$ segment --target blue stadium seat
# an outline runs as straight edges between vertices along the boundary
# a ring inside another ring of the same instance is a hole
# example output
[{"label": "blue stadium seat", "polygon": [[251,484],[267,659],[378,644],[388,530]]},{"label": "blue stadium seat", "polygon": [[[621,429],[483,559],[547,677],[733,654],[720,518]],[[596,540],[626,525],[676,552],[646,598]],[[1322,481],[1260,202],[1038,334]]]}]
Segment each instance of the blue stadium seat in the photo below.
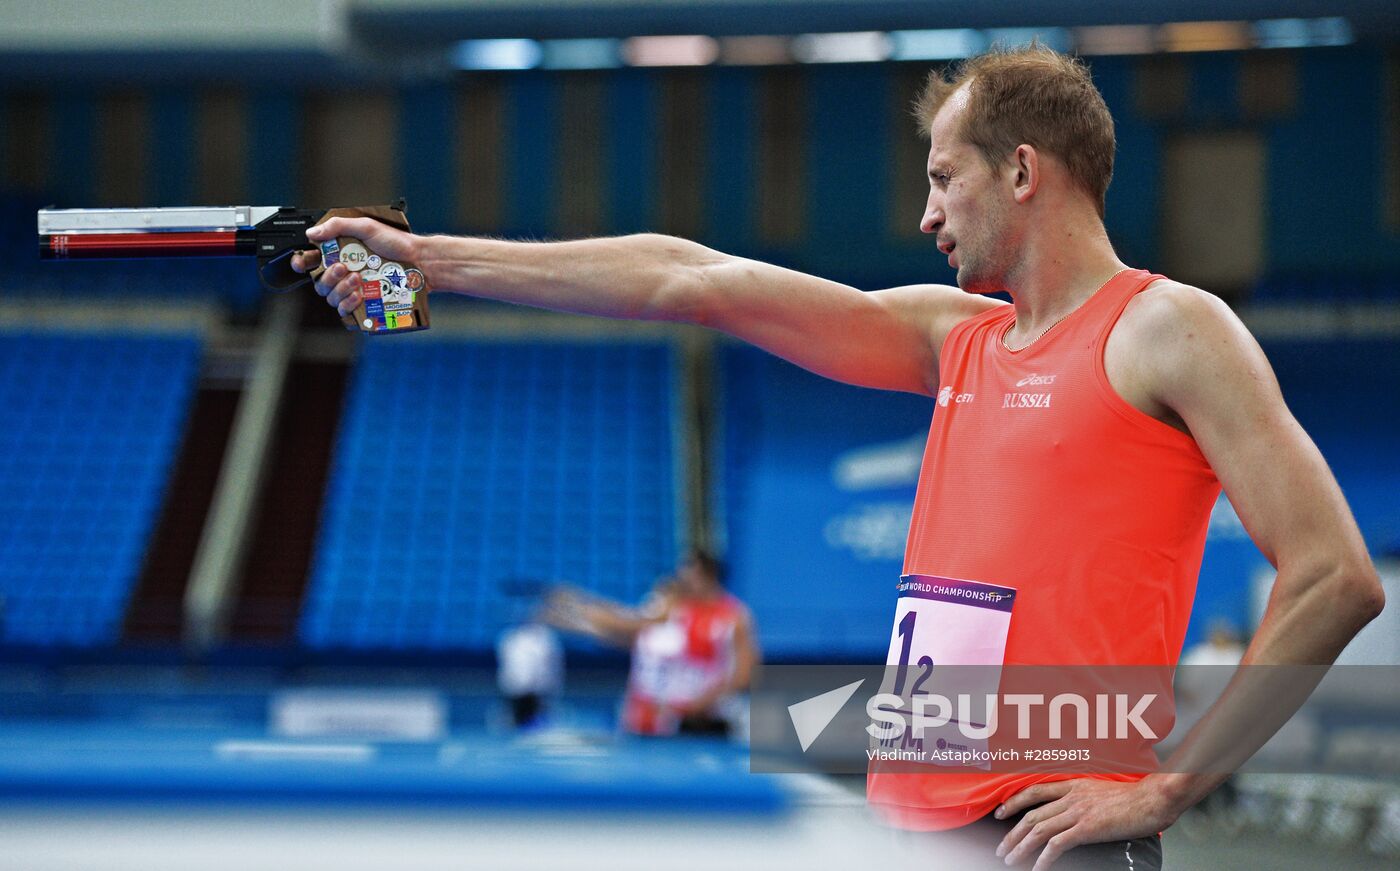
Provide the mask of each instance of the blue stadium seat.
[{"label": "blue stadium seat", "polygon": [[0,537],[0,595],[6,601],[0,643],[45,646],[90,646],[114,643],[156,519],[178,441],[194,395],[201,352],[201,341],[192,337],[7,332],[0,339],[0,431],[8,468],[0,478],[0,508],[10,520],[9,535]]},{"label": "blue stadium seat", "polygon": [[313,648],[389,648],[421,650],[490,650],[502,628],[522,617],[521,597],[504,586],[519,579],[564,580],[630,602],[641,598],[659,574],[672,568],[677,552],[673,379],[676,365],[670,345],[659,342],[457,342],[430,340],[365,343],[351,379],[300,629],[301,642]]}]

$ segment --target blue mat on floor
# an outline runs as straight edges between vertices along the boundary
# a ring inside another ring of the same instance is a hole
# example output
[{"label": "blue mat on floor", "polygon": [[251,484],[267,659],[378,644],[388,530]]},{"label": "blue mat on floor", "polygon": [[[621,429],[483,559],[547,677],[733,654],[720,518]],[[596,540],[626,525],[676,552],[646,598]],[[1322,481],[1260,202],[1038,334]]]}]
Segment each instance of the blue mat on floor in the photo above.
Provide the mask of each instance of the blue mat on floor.
[{"label": "blue mat on floor", "polygon": [[728,743],[699,740],[641,740],[602,735],[541,735],[523,741],[471,732],[433,743],[367,742],[337,739],[299,740],[271,738],[262,730],[163,728],[84,722],[0,722],[0,798],[54,801],[216,801],[337,806],[347,804],[457,806],[538,812],[598,812],[773,814],[784,812],[790,802],[774,777],[749,773],[747,751]]}]

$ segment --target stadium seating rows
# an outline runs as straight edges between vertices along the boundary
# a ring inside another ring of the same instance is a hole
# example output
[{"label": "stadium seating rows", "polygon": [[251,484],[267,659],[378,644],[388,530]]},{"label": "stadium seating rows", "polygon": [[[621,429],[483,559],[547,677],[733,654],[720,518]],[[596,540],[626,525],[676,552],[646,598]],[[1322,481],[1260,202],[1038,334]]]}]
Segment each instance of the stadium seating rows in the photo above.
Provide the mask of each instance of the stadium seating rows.
[{"label": "stadium seating rows", "polygon": [[301,639],[313,648],[488,648],[502,627],[523,618],[542,583],[561,579],[622,600],[636,601],[674,562],[677,553],[676,412],[671,349],[664,343],[456,343],[430,342],[365,343],[352,377],[301,626]]},{"label": "stadium seating rows", "polygon": [[0,537],[0,596],[4,597],[0,636],[6,643],[90,645],[115,642],[133,583],[137,578],[191,403],[199,367],[201,344],[196,337],[6,333],[0,339],[0,486],[0,516],[7,518],[7,534]]},{"label": "stadium seating rows", "polygon": [[[400,342],[365,342],[353,371],[298,636],[315,648],[485,649],[502,625],[522,618],[541,581],[563,580],[633,602],[671,565],[683,539],[678,481],[675,363],[670,345],[654,341],[444,341],[429,334]],[[7,332],[0,348],[0,508],[10,525],[0,543],[4,643],[90,645],[113,642],[147,547],[188,412],[202,348],[197,338]],[[1396,370],[1397,348],[1390,338],[1349,341],[1271,340],[1265,344],[1289,403],[1337,473],[1374,554],[1400,553],[1399,394],[1382,386]],[[749,423],[736,429],[730,415],[717,460],[717,480],[769,480],[765,489],[731,487],[717,496],[730,544],[769,548],[773,529],[790,539],[798,515],[815,507],[793,504],[792,487],[806,487],[797,450],[823,418],[818,440],[825,444],[853,427],[850,413],[833,419],[829,409],[860,407],[862,393],[823,382],[808,390],[785,389],[779,448],[760,453],[756,422],[775,412],[738,388],[782,362],[737,349],[723,359],[721,405],[748,408]],[[1214,541],[1210,547],[1243,549],[1236,561],[1208,551],[1199,602],[1243,612],[1249,541]],[[788,638],[811,637],[812,609],[779,596],[802,620],[776,612],[764,628],[776,654]],[[852,620],[859,590],[840,585],[821,599],[823,611]],[[926,410],[898,416],[886,437],[902,440],[926,427]],[[817,643],[828,646],[845,637],[879,637],[828,619]],[[736,557],[734,585],[755,595],[764,583]],[[748,466],[759,461],[781,465],[762,476]],[[825,480],[832,471],[822,459],[810,472]],[[866,529],[882,514],[850,517]],[[856,416],[875,421],[873,407]]]}]

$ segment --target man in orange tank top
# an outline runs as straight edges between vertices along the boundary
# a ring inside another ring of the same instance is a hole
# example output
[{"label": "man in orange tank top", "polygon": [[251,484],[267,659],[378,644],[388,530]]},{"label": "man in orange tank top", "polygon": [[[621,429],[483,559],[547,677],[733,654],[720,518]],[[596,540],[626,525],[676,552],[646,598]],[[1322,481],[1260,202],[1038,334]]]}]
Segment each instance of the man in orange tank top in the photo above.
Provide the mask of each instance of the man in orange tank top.
[{"label": "man in orange tank top", "polygon": [[[937,397],[906,554],[905,574],[969,589],[1012,588],[1016,597],[998,647],[972,652],[1008,664],[1176,664],[1212,502],[1221,485],[1258,546],[1279,570],[1266,613],[1243,664],[1328,664],[1384,604],[1382,588],[1342,494],[1319,453],[1285,406],[1267,359],[1227,305],[1208,292],[1126,267],[1112,249],[1102,220],[1115,149],[1112,119],[1083,65],[1048,50],[1034,48],[973,58],[948,79],[933,77],[920,103],[920,126],[929,138],[929,194],[921,226],[957,271],[959,288],[920,284],[869,292],[658,234],[540,244],[409,234],[363,219],[334,219],[307,233],[313,243],[343,235],[360,237],[384,255],[420,264],[433,289],[608,317],[696,323],[736,336],[826,377],[859,385]],[[1146,868],[1161,858],[1141,854],[1184,811],[1225,780],[1218,749],[1228,747],[1237,766],[1305,699],[1310,683],[1264,719],[1250,699],[1279,694],[1242,678],[1182,744],[1163,771],[1130,777],[1079,777],[1061,773],[1019,778],[870,773],[869,799],[905,828],[991,831],[985,851],[1042,871],[1063,856]],[[363,288],[339,263],[324,273],[316,289],[342,314],[354,309]],[[893,641],[918,641],[927,600],[902,596]],[[293,264],[304,270],[318,261],[309,251]],[[1011,306],[984,295],[1008,291]],[[1101,593],[1118,604],[1095,606]]]}]

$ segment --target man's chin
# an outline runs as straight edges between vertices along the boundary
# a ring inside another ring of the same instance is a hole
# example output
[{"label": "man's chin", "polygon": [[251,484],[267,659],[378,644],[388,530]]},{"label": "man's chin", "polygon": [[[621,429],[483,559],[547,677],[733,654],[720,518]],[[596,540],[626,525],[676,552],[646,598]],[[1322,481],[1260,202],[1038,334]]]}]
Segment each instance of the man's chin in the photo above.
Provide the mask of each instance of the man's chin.
[{"label": "man's chin", "polygon": [[1003,289],[1001,282],[992,280],[985,276],[970,272],[965,267],[959,266],[956,278],[959,288],[969,294],[986,295],[1000,293]]}]

